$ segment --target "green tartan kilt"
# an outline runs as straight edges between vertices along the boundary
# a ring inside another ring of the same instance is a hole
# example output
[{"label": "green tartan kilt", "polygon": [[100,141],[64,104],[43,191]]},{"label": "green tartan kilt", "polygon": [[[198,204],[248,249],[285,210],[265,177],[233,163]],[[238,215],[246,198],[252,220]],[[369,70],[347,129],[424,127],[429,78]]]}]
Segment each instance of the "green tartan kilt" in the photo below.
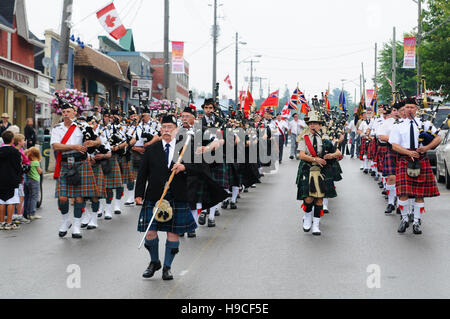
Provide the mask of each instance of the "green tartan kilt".
[{"label": "green tartan kilt", "polygon": [[108,160],[112,162],[111,163],[112,168],[111,171],[108,175],[104,175],[105,177],[105,188],[108,189],[116,189],[122,187],[122,179],[119,165],[116,158],[113,156]]},{"label": "green tartan kilt", "polygon": [[211,174],[213,179],[224,189],[229,189],[230,185],[229,175],[228,170],[228,165],[224,163],[216,163],[211,165]]},{"label": "green tartan kilt", "polygon": [[57,198],[61,197],[74,198],[79,198],[77,197],[86,198],[99,197],[101,194],[97,188],[96,178],[95,177],[91,167],[85,159],[84,161],[73,164],[78,168],[79,173],[81,177],[81,185],[77,186],[72,186],[68,184],[65,176],[64,176],[69,169],[69,164],[66,162],[62,162],[61,165],[60,177],[56,181],[55,197]]},{"label": "green tartan kilt", "polygon": [[125,156],[113,155],[117,160],[117,161],[119,164],[121,173],[122,181],[122,185],[125,184],[127,184],[134,181],[133,175],[130,168],[130,163],[127,161]]},{"label": "green tartan kilt", "polygon": [[[303,161],[300,161],[296,180],[297,188],[297,200],[303,201],[305,198],[310,197],[309,192],[309,177],[310,169],[311,165]],[[332,170],[332,166],[328,165],[323,169],[322,168],[322,173],[325,179],[325,188],[323,191],[325,195],[324,198],[332,198],[337,197],[337,195],[333,180],[334,176]]]},{"label": "green tartan kilt", "polygon": [[99,192],[99,198],[106,198],[105,178],[100,164],[91,166],[92,168],[93,173],[96,179],[97,188]]},{"label": "green tartan kilt", "polygon": [[229,178],[230,187],[234,186],[239,187],[241,186],[242,182],[242,173],[241,173],[239,168],[239,164],[224,164],[227,165],[227,170],[229,175],[228,180]]}]

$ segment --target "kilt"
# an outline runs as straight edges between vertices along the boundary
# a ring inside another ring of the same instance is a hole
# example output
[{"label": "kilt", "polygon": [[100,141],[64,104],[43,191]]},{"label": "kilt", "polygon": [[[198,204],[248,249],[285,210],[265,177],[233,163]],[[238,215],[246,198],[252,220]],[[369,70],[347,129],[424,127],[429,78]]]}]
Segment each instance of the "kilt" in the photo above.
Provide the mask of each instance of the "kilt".
[{"label": "kilt", "polygon": [[360,157],[361,161],[363,159],[363,155],[367,155],[368,147],[367,148],[367,143],[365,143],[369,140],[368,139],[364,137],[361,139],[360,150]]},{"label": "kilt", "polygon": [[55,197],[57,198],[61,197],[76,198],[78,197],[85,198],[99,197],[102,193],[98,191],[95,177],[91,167],[86,160],[84,161],[73,164],[78,168],[81,179],[81,186],[74,186],[68,185],[66,178],[64,176],[69,168],[69,164],[65,162],[61,162],[61,172],[59,177],[56,182]]},{"label": "kilt", "polygon": [[[309,192],[309,176],[311,164],[307,163],[303,161],[300,161],[296,180],[297,186],[297,200],[301,201],[308,197],[310,197]],[[325,188],[323,191],[325,195],[324,198],[333,198],[337,197],[336,188],[335,190],[334,182],[333,167],[330,165],[326,165],[322,170],[322,175],[324,175],[325,181]]]},{"label": "kilt", "polygon": [[110,173],[108,175],[104,175],[105,179],[105,188],[108,189],[114,189],[122,187],[122,179],[119,165],[116,158],[113,155],[109,160],[112,164],[112,168]]},{"label": "kilt", "polygon": [[414,198],[435,197],[440,195],[436,180],[430,165],[429,158],[426,156],[420,158],[420,164],[421,174],[416,178],[412,178],[407,175],[407,168],[408,160],[411,161],[410,157],[400,155],[397,162],[396,187],[397,196],[406,196]]},{"label": "kilt", "polygon": [[224,163],[215,163],[210,166],[211,170],[211,174],[214,181],[218,183],[223,189],[229,189],[230,185],[229,174],[228,169],[229,171],[228,165]]},{"label": "kilt", "polygon": [[392,175],[396,175],[396,166],[398,158],[398,153],[393,151],[392,149],[389,149],[386,153],[383,160],[383,176],[387,177],[388,176]]},{"label": "kilt", "polygon": [[[169,201],[173,210],[173,218],[169,221],[165,223],[161,223],[154,219],[151,226],[150,226],[149,230],[158,231],[169,232],[177,234],[181,234],[193,231],[198,227],[191,213],[190,206],[188,202],[179,202]],[[146,200],[141,210],[138,221],[137,232],[145,232],[151,219],[153,215],[153,210],[157,202],[153,201],[148,201]]]},{"label": "kilt", "polygon": [[133,175],[130,168],[130,162],[127,161],[125,156],[113,155],[117,160],[118,163],[120,167],[121,176],[122,180],[122,185],[125,184],[127,184],[129,182],[133,182],[134,180]]},{"label": "kilt", "polygon": [[376,161],[376,148],[377,150],[376,140],[374,139],[372,139],[369,144],[367,152],[367,156],[369,160]]},{"label": "kilt", "polygon": [[102,167],[101,169],[101,164],[97,164],[99,165],[95,165],[91,166],[93,173],[96,179],[97,188],[99,192],[100,193],[99,198],[106,198],[105,178],[103,172]]},{"label": "kilt", "polygon": [[239,166],[241,165],[237,164],[225,164],[227,167],[227,171],[229,175],[228,180],[229,178],[230,187],[235,186],[240,187],[242,183],[242,174],[240,171]]},{"label": "kilt", "polygon": [[389,147],[387,146],[383,146],[379,145],[377,149],[377,153],[376,157],[377,167],[378,172],[383,172],[383,164],[386,153],[389,151]]}]

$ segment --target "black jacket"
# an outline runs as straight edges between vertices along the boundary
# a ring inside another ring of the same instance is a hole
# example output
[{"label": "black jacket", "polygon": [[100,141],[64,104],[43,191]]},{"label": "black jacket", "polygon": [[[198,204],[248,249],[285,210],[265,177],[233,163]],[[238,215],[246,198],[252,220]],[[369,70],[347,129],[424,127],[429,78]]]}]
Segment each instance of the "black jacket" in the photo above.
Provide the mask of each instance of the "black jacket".
[{"label": "black jacket", "polygon": [[37,138],[36,139],[36,134],[35,129],[31,126],[27,125],[25,128],[24,132],[25,134],[25,138],[27,142],[27,148],[29,148],[35,146]]},{"label": "black jacket", "polygon": [[9,146],[0,147],[0,174],[1,178],[0,187],[0,199],[6,201],[14,196],[14,189],[18,187],[21,181],[22,177],[22,158],[20,153],[15,147]]},{"label": "black jacket", "polygon": [[[174,162],[172,162],[169,169],[167,168],[164,150],[163,149],[162,141],[159,141],[146,148],[140,167],[136,181],[135,198],[140,197],[146,200],[155,201],[159,200],[163,192],[166,183],[169,179]],[[186,170],[175,175],[171,183],[169,190],[175,201],[184,202],[188,202],[189,200],[187,185],[187,176],[191,169],[193,164],[185,164]]]}]

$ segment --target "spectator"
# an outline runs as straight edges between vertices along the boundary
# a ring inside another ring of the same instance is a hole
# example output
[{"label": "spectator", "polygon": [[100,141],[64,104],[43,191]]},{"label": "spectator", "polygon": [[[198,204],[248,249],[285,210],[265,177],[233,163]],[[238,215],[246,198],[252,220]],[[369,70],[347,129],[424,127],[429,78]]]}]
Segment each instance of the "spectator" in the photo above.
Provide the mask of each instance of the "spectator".
[{"label": "spectator", "polygon": [[[24,173],[28,173],[30,165],[30,162],[28,158],[25,154],[23,149],[25,145],[25,136],[21,134],[16,134],[14,137],[14,145],[21,155],[22,159],[22,173]],[[30,220],[23,217],[24,199],[24,188],[25,180],[22,174],[21,184],[19,184],[19,192],[20,202],[17,206],[17,214],[13,218],[15,223],[19,224],[22,223],[30,223]]]},{"label": "spectator", "polygon": [[27,148],[28,149],[34,146],[35,146],[37,138],[36,132],[33,125],[33,120],[32,118],[28,118],[26,122],[27,123],[25,129],[24,128],[25,137]]},{"label": "spectator", "polygon": [[14,134],[19,134],[20,132],[20,128],[16,125],[12,125],[8,127],[7,131],[11,131]]},{"label": "spectator", "polygon": [[25,199],[24,218],[31,220],[39,219],[42,217],[35,214],[40,191],[40,180],[42,172],[40,165],[41,157],[40,150],[36,147],[32,147],[27,150],[26,154],[30,161],[30,170],[26,176],[25,189]]},{"label": "spectator", "polygon": [[8,113],[3,113],[1,118],[2,122],[0,126],[0,136],[2,136],[3,132],[5,132],[11,125],[11,123],[7,120],[9,120],[9,116]]},{"label": "spectator", "polygon": [[[19,185],[21,181],[22,170],[21,163],[21,156],[19,151],[13,146],[14,138],[14,133],[7,131],[1,135],[5,145],[0,148],[0,176],[2,177],[2,181],[0,184],[0,230],[12,230],[19,229],[19,225],[12,224],[12,219],[15,207],[15,205],[20,203],[19,192]],[[5,224],[5,208],[7,212],[7,221]]]}]

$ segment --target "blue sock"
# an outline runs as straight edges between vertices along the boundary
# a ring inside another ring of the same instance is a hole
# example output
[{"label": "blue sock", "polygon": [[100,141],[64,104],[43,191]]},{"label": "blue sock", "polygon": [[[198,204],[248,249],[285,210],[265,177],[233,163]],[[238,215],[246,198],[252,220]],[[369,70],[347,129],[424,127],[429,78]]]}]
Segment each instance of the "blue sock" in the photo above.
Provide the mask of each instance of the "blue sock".
[{"label": "blue sock", "polygon": [[112,200],[114,195],[113,196],[113,191],[111,190],[107,190],[107,193],[106,204],[111,204]]},{"label": "blue sock", "polygon": [[81,218],[83,213],[83,210],[85,206],[85,202],[79,203],[75,202],[74,207],[74,218]]},{"label": "blue sock", "polygon": [[145,248],[149,251],[151,260],[152,262],[156,262],[159,261],[159,239],[158,237],[154,238],[156,239],[150,240],[145,239]]},{"label": "blue sock", "polygon": [[119,187],[121,188],[117,188],[116,191],[116,199],[119,200],[121,199],[123,195],[124,189],[123,187]]},{"label": "blue sock", "polygon": [[97,202],[93,202],[91,203],[91,207],[93,212],[98,212],[100,204],[98,200]]},{"label": "blue sock", "polygon": [[130,192],[131,191],[134,189],[134,181],[130,181],[132,182],[128,182],[127,184],[127,188]]},{"label": "blue sock", "polygon": [[63,203],[62,202],[58,200],[58,205],[59,209],[63,215],[67,214],[69,211],[69,202],[67,201]]},{"label": "blue sock", "polygon": [[166,245],[164,262],[164,266],[171,268],[172,263],[175,256],[179,251],[179,246],[180,242],[178,241],[176,242],[166,241]]}]

